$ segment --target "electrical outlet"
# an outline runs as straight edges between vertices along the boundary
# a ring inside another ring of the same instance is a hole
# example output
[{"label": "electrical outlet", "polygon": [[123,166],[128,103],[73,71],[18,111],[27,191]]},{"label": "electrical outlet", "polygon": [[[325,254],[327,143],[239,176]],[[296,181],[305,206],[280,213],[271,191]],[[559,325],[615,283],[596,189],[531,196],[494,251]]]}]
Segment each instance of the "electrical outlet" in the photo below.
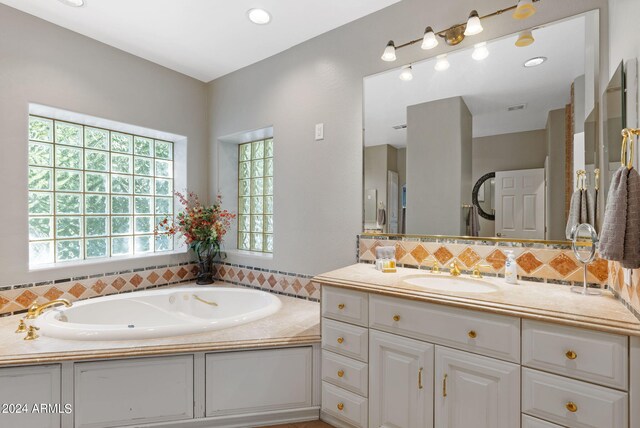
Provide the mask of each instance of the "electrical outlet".
[{"label": "electrical outlet", "polygon": [[628,286],[629,287],[631,287],[632,283],[632,279],[633,271],[632,269],[623,269],[624,275],[624,284]]},{"label": "electrical outlet", "polygon": [[324,125],[323,123],[319,123],[315,125],[315,140],[318,141],[323,140],[324,138]]}]

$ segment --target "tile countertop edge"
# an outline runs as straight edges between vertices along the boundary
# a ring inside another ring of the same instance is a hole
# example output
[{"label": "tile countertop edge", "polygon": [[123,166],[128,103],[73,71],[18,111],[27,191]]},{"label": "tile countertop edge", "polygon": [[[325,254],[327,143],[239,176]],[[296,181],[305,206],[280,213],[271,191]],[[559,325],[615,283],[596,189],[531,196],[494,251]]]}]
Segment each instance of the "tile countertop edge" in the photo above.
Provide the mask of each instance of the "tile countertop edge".
[{"label": "tile countertop edge", "polygon": [[[326,285],[366,292],[387,296],[443,305],[478,311],[518,317],[525,319],[536,320],[609,333],[640,337],[640,320],[635,324],[623,323],[605,319],[535,308],[476,300],[469,298],[432,293],[425,291],[416,291],[393,286],[379,285],[358,281],[341,279],[320,274],[314,277],[313,281]],[[620,306],[624,307],[621,301]]]},{"label": "tile countertop edge", "polygon": [[81,351],[73,351],[53,353],[43,353],[19,356],[15,354],[0,358],[0,367],[8,366],[56,363],[69,361],[102,360],[106,359],[160,356],[200,352],[214,352],[247,350],[280,347],[287,347],[319,344],[322,339],[319,335],[288,337],[272,339],[223,342],[200,343],[194,344],[167,345],[116,349],[118,348]]}]

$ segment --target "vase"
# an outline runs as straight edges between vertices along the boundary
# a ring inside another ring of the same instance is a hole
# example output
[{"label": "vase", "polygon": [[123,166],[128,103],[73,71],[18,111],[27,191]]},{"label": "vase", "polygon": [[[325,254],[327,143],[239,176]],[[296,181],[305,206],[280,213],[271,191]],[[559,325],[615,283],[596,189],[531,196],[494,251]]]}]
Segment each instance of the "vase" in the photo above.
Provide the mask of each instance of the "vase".
[{"label": "vase", "polygon": [[213,267],[215,259],[220,253],[220,244],[215,244],[216,245],[198,246],[198,252],[197,250],[198,260],[198,266],[199,272],[196,280],[196,284],[203,285],[213,284],[215,281],[214,269]]}]

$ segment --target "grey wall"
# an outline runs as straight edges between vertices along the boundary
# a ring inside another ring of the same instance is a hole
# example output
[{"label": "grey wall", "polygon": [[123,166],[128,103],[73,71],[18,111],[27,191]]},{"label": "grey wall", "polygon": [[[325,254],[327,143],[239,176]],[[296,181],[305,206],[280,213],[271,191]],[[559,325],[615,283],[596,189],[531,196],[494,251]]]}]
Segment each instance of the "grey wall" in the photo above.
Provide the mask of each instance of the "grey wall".
[{"label": "grey wall", "polygon": [[[543,168],[547,153],[546,130],[538,130],[474,138],[472,145],[472,187],[480,177],[490,172],[539,168]],[[495,222],[480,217],[481,236],[495,236]]]},{"label": "grey wall", "polygon": [[29,272],[28,262],[27,193],[27,135],[28,103],[36,103],[93,116],[180,135],[187,136],[188,182],[189,188],[205,196],[208,192],[207,172],[209,151],[207,141],[206,111],[207,107],[206,85],[198,81],[3,5],[0,5],[0,117],[2,136],[0,147],[0,173],[2,178],[4,209],[0,210],[0,222],[3,226],[0,243],[0,266],[2,270],[0,285],[86,275],[91,273],[129,269],[133,267],[163,264],[183,260],[185,256],[155,256],[151,258],[107,261],[79,266]]},{"label": "grey wall", "polygon": [[557,109],[549,112],[546,129],[547,133],[547,150],[549,157],[549,161],[547,175],[548,180],[547,205],[547,237],[551,240],[562,240],[566,239],[565,234],[566,223],[565,210],[565,180],[566,156],[565,149],[566,145],[565,140],[565,109]]},{"label": "grey wall", "polygon": [[460,235],[465,233],[462,204],[471,202],[471,142],[472,122],[469,110],[461,97],[454,97],[411,106],[407,107],[407,195],[406,234],[425,234]]},{"label": "grey wall", "polygon": [[[322,35],[258,63],[213,81],[209,86],[211,143],[213,147],[210,165],[214,173],[211,177],[211,190],[218,189],[216,146],[218,137],[273,124],[276,144],[275,179],[275,252],[272,259],[231,254],[231,262],[289,271],[315,274],[351,263],[355,260],[354,241],[362,226],[362,140],[362,78],[366,76],[451,50],[442,43],[435,49],[427,52],[415,46],[398,51],[398,61],[390,64],[379,59],[387,40],[393,39],[399,44],[421,36],[426,25],[443,28],[466,19],[469,11],[478,7],[483,14],[512,4],[503,0],[452,0],[445,5],[421,0],[404,0],[395,5]],[[600,16],[602,33],[601,46],[607,46],[607,0],[556,0],[538,3],[538,12],[528,20],[518,21],[505,14],[487,21],[484,32],[463,42],[460,48],[596,8],[601,8]],[[314,123],[325,123],[325,141],[313,142]],[[605,74],[608,66],[604,55],[603,67]]]}]

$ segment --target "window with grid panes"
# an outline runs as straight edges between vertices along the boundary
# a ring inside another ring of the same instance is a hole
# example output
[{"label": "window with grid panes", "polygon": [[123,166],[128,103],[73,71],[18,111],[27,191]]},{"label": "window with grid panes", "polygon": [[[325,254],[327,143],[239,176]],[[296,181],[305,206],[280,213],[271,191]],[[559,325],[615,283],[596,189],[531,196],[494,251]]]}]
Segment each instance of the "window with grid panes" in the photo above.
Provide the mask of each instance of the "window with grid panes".
[{"label": "window with grid panes", "polygon": [[273,138],[239,144],[239,155],[238,174],[239,178],[238,195],[238,249],[256,252],[273,253]]},{"label": "window with grid panes", "polygon": [[29,260],[32,265],[168,251],[173,250],[174,238],[168,235],[154,236],[154,227],[162,219],[173,214],[173,143],[145,137],[36,116],[29,116],[28,184]]}]

